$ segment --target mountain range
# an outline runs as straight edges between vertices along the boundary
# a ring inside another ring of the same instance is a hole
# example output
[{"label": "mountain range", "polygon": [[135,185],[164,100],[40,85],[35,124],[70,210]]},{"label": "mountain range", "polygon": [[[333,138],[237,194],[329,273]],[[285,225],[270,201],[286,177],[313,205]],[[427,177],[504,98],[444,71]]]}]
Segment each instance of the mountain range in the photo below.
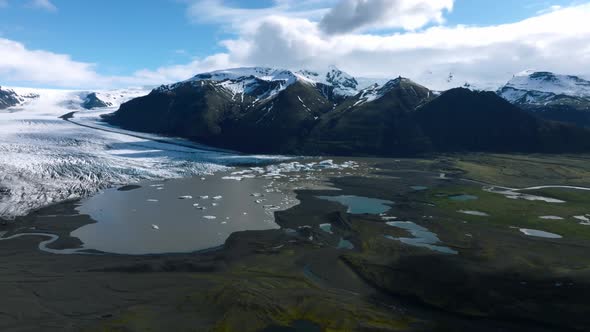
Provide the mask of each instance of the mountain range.
[{"label": "mountain range", "polygon": [[147,94],[146,89],[140,88],[95,91],[81,90],[38,89],[32,88],[11,87],[9,88],[0,86],[0,110],[10,109],[17,110],[22,109],[31,104],[41,104],[45,107],[60,108],[67,110],[88,110],[97,108],[118,107],[123,103],[137,97]]},{"label": "mountain range", "polygon": [[222,70],[199,74],[188,80],[158,87],[149,92],[145,89],[128,89],[105,91],[56,90],[0,87],[0,109],[23,109],[28,103],[71,110],[110,108],[119,110],[104,117],[105,121],[127,129],[181,137],[216,146],[254,153],[371,155],[389,156],[412,155],[428,152],[480,151],[511,152],[575,152],[588,150],[588,129],[590,125],[590,82],[579,77],[543,72],[526,71],[516,75],[505,85],[494,92],[476,90],[468,86],[442,92],[431,90],[406,78],[399,77],[381,84],[368,84],[368,79],[358,79],[332,66],[321,72],[306,70],[296,71],[259,67]]},{"label": "mountain range", "polygon": [[[573,76],[560,76],[549,73],[524,73],[516,76],[496,93],[458,88],[443,92],[433,91],[407,78],[398,77],[382,85],[359,86],[358,80],[334,67],[322,72],[304,70],[296,71],[256,67],[224,70],[200,74],[188,80],[156,88],[149,94],[122,104],[118,111],[104,117],[106,122],[128,129],[177,136],[216,146],[257,153],[371,155],[387,156],[408,155],[431,152],[478,151],[509,152],[573,152],[590,151],[590,132],[582,121],[554,116],[550,112],[587,112],[587,81]],[[548,120],[560,120],[568,123]]]}]

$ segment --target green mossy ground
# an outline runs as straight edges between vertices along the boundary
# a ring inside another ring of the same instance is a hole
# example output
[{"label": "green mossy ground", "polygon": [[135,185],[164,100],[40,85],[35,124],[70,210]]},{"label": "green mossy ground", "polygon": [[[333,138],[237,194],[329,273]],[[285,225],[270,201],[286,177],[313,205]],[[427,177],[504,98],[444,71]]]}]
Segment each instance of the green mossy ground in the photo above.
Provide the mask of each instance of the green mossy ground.
[{"label": "green mossy ground", "polygon": [[[580,221],[572,217],[590,213],[590,191],[555,189],[548,189],[522,192],[527,194],[558,199],[566,203],[550,203],[543,201],[531,201],[523,199],[511,199],[501,194],[484,191],[481,187],[471,186],[463,186],[459,185],[437,190],[432,190],[419,194],[418,198],[434,203],[439,213],[448,218],[463,220],[488,226],[525,228],[545,231],[558,234],[568,239],[590,240],[590,226],[581,225]],[[462,194],[477,196],[478,199],[466,201],[454,201],[448,197]],[[489,216],[476,216],[460,213],[459,210],[478,211],[489,214]],[[565,220],[549,220],[541,219],[540,216],[559,216]],[[514,232],[520,232],[516,228]]]},{"label": "green mossy ground", "polygon": [[[561,199],[564,203],[510,199],[500,194],[485,191],[484,186],[495,185],[516,188],[544,185],[565,185],[590,186],[590,159],[585,156],[540,156],[474,154],[445,156],[432,159],[364,160],[368,165],[377,165],[372,176],[333,179],[339,194],[352,194],[395,201],[389,215],[414,222],[437,234],[443,245],[458,251],[459,255],[446,255],[385,238],[385,235],[408,238],[408,232],[388,225],[377,215],[346,215],[346,207],[318,199],[318,195],[335,193],[306,190],[298,191],[299,206],[277,214],[277,221],[285,228],[309,227],[303,236],[285,239],[280,231],[236,234],[228,241],[222,258],[225,268],[217,272],[193,273],[195,287],[186,289],[186,295],[165,306],[140,305],[125,309],[121,314],[105,321],[95,331],[135,331],[164,330],[167,326],[187,326],[186,331],[261,331],[270,326],[290,326],[295,321],[306,320],[326,331],[584,331],[590,324],[588,299],[590,295],[590,226],[585,226],[572,217],[590,213],[590,191],[551,189],[525,191],[529,194]],[[520,233],[519,228],[537,229],[561,235],[561,239],[536,238]],[[345,238],[355,245],[355,250],[338,250],[334,248],[340,238]],[[478,200],[454,201],[448,197],[463,194],[477,196]],[[487,217],[465,215],[458,210],[473,210],[489,213]],[[319,223],[331,223],[334,235],[319,230]],[[307,265],[320,278],[319,282],[305,273]],[[565,220],[542,220],[539,216],[560,216]],[[411,190],[416,185],[429,187],[421,191]],[[440,179],[440,173],[446,173],[446,179]]]}]

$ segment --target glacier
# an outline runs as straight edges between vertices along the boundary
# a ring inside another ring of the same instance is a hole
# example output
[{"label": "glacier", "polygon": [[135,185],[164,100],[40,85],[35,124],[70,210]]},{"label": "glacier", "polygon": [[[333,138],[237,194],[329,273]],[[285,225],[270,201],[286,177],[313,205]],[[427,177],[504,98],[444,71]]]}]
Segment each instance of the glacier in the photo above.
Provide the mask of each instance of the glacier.
[{"label": "glacier", "polygon": [[[9,88],[24,97],[22,104],[0,111],[0,219],[9,220],[26,214],[35,209],[62,201],[83,198],[110,187],[146,180],[186,177],[221,171],[242,163],[263,163],[283,157],[246,155],[205,147],[185,140],[149,134],[131,132],[107,125],[100,120],[101,115],[114,112],[121,103],[150,92],[145,89],[132,89],[96,92],[101,99],[109,102],[113,107],[90,110],[82,109],[80,105],[88,91],[15,88]],[[75,111],[73,118],[67,121],[59,117]]]}]

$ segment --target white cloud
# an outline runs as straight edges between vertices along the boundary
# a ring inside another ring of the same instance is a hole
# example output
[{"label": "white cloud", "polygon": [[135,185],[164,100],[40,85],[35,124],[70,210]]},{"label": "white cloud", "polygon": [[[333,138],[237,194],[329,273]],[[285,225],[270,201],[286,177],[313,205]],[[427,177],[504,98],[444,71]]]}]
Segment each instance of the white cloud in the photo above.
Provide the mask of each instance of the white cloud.
[{"label": "white cloud", "polygon": [[563,7],[559,5],[553,5],[543,9],[537,11],[537,14],[543,14],[562,9]]},{"label": "white cloud", "polygon": [[67,55],[54,53],[41,50],[31,50],[26,48],[23,44],[6,39],[0,39],[0,76],[3,80],[31,82],[59,86],[74,86],[78,84],[85,84],[100,79],[99,75],[94,71],[94,64],[74,61]]},{"label": "white cloud", "polygon": [[198,23],[217,23],[232,26],[238,29],[252,21],[257,21],[261,18],[275,15],[286,16],[293,18],[304,18],[316,20],[322,18],[330,9],[336,0],[274,0],[274,5],[266,8],[245,8],[233,7],[225,4],[223,0],[185,0],[189,2],[187,13],[191,20]]},{"label": "white cloud", "polygon": [[196,59],[187,64],[180,65],[166,66],[161,67],[155,70],[144,69],[136,72],[132,75],[127,77],[119,77],[111,78],[111,80],[119,85],[123,84],[142,85],[156,85],[188,79],[198,73],[237,66],[239,64],[230,62],[229,55],[221,53],[209,56],[202,59]]},{"label": "white cloud", "polygon": [[455,80],[450,84],[461,85],[466,81],[480,85],[489,86],[498,85],[510,78],[512,74],[530,68],[575,74],[588,74],[590,66],[590,55],[585,45],[590,44],[590,26],[586,23],[590,14],[590,3],[566,8],[562,8],[515,23],[484,27],[468,26],[435,26],[422,31],[388,34],[378,34],[350,32],[332,35],[324,33],[324,20],[316,21],[310,19],[283,15],[279,12],[260,16],[241,25],[237,38],[223,41],[222,45],[227,48],[228,62],[244,65],[262,65],[295,68],[320,68],[334,63],[355,75],[387,77],[406,76],[437,88],[445,88],[449,85],[446,80],[450,72],[454,72]]},{"label": "white cloud", "polygon": [[[485,87],[496,87],[511,78],[512,74],[527,69],[545,70],[568,74],[590,75],[590,25],[586,23],[590,15],[590,3],[561,8],[515,23],[490,26],[454,26],[438,25],[416,31],[376,34],[366,30],[391,24],[379,19],[347,27],[354,31],[333,34],[325,32],[325,17],[334,13],[339,2],[332,0],[276,0],[272,7],[260,9],[244,9],[228,7],[218,0],[206,0],[191,4],[188,13],[200,9],[200,20],[222,25],[236,36],[220,42],[223,52],[182,64],[141,70],[126,76],[103,76],[97,73],[96,65],[76,61],[65,55],[27,49],[23,44],[0,38],[0,82],[17,81],[72,87],[95,87],[162,84],[186,79],[198,73],[217,69],[240,66],[270,66],[297,69],[303,68],[320,69],[334,64],[356,76],[388,78],[406,76],[435,89],[442,89],[468,82]],[[456,79],[449,83],[447,79],[451,71]]]},{"label": "white cloud", "polygon": [[454,0],[342,0],[324,16],[320,23],[320,27],[327,33],[346,33],[369,28],[402,28],[408,30],[414,30],[422,27],[432,22],[439,23],[444,22],[443,15],[445,11],[452,11]]},{"label": "white cloud", "polygon": [[217,54],[201,59],[196,59],[187,64],[161,67],[155,70],[141,70],[127,76],[105,76],[98,73],[95,64],[75,61],[68,55],[41,50],[31,50],[21,43],[6,39],[0,38],[0,83],[13,82],[56,87],[79,88],[104,88],[125,86],[156,85],[187,79],[195,73],[216,69],[221,69],[237,65],[230,62],[228,54]]},{"label": "white cloud", "polygon": [[32,8],[41,9],[53,12],[57,11],[57,7],[49,0],[31,0],[28,4],[28,6]]}]

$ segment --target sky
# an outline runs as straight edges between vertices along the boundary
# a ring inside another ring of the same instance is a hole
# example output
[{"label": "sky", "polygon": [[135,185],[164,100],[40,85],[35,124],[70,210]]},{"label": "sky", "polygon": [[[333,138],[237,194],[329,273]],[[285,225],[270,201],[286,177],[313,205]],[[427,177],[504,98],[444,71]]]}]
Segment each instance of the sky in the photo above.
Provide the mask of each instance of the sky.
[{"label": "sky", "polygon": [[437,89],[468,83],[485,88],[497,87],[519,72],[530,69],[585,76],[590,75],[590,1],[554,0],[234,0],[0,0],[0,85],[63,88],[111,88],[158,85],[183,80],[201,72],[243,66],[265,66],[285,68],[321,70],[332,64],[353,75],[361,77],[392,78],[401,75]]}]

